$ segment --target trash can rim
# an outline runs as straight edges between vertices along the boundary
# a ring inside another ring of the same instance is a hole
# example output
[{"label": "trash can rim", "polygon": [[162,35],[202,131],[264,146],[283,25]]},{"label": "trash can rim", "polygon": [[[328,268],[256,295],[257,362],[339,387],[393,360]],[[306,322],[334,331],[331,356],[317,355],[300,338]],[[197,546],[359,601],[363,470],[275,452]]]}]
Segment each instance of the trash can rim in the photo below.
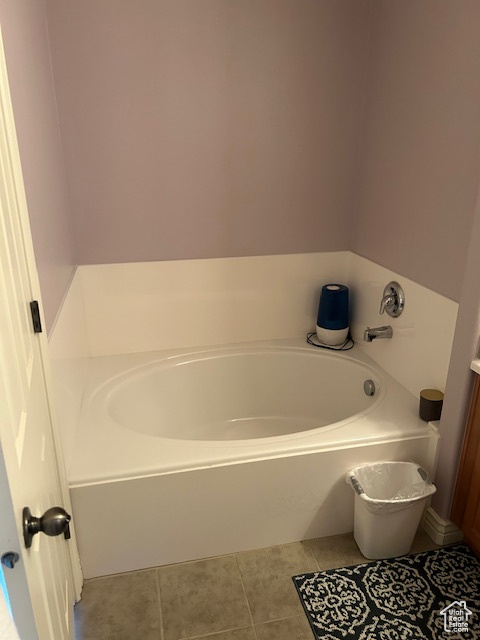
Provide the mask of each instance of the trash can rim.
[{"label": "trash can rim", "polygon": [[[361,464],[351,469],[346,475],[346,480],[351,486],[355,493],[365,502],[379,506],[384,505],[395,505],[410,504],[419,500],[425,499],[434,494],[437,490],[428,473],[420,464],[412,461],[379,461]],[[414,497],[402,498],[374,498],[368,495],[355,473],[363,468],[374,467],[378,465],[387,466],[401,465],[414,467],[418,472],[423,481],[427,483],[422,493]]]},{"label": "trash can rim", "polygon": [[416,468],[420,468],[425,471],[427,471],[419,463],[412,461],[399,461],[383,460],[379,460],[374,462],[364,463],[358,465],[349,470],[348,475],[349,475],[359,469],[380,465],[400,465],[415,466]]},{"label": "trash can rim", "polygon": [[427,486],[426,490],[421,494],[412,498],[386,499],[379,499],[373,498],[369,496],[364,492],[356,494],[362,499],[367,502],[377,505],[397,504],[398,505],[410,503],[417,501],[422,500],[434,494],[437,490],[435,485],[432,484]]}]

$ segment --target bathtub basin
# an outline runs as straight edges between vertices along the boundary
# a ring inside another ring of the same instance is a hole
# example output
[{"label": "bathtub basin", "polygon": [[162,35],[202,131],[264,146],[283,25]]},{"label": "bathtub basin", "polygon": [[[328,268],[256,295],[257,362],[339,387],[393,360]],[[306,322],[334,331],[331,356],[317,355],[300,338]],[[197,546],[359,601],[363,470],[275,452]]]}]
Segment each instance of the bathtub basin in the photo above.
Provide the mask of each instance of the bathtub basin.
[{"label": "bathtub basin", "polygon": [[[160,358],[129,370],[109,381],[98,390],[92,400],[92,412],[125,428],[146,435],[176,440],[210,441],[253,440],[301,433],[320,428],[335,428],[337,423],[355,419],[374,409],[385,395],[384,382],[379,372],[363,362],[327,352],[322,353],[279,345],[275,347],[252,347],[220,349]],[[363,389],[364,380],[373,378],[375,383],[375,396],[367,396]]]}]

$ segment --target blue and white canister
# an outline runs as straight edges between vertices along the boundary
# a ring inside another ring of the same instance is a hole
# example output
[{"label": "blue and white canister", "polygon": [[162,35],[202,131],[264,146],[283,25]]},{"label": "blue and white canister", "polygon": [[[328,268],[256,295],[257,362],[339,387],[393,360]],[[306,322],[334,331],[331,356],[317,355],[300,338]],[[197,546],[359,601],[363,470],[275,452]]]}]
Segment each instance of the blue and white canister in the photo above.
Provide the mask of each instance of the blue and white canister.
[{"label": "blue and white canister", "polygon": [[347,286],[340,284],[327,284],[322,287],[318,310],[316,329],[317,336],[320,342],[329,346],[338,346],[343,344],[347,339],[349,331],[349,290]]}]

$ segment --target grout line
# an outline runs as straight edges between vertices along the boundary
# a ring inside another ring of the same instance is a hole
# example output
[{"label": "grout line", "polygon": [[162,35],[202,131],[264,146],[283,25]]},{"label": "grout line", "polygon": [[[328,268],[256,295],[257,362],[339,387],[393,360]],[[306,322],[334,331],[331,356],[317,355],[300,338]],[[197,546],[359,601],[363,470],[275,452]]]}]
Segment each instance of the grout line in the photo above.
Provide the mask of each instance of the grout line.
[{"label": "grout line", "polygon": [[88,578],[84,580],[84,583],[88,583],[105,580],[112,579],[119,577],[135,574],[141,573],[145,573],[149,571],[153,571],[158,569],[160,567],[148,567],[140,569],[133,569],[129,571],[121,572]]},{"label": "grout line", "polygon": [[230,632],[234,631],[248,629],[253,628],[251,627],[240,626],[242,627],[235,627],[218,631],[208,633],[194,636],[188,636],[177,639],[179,640],[194,640],[202,638],[208,638]]},{"label": "grout line", "polygon": [[254,637],[258,640],[258,638],[253,617],[251,610],[250,603],[249,603],[243,578],[242,572],[238,560],[238,554],[235,554],[235,559],[239,574],[245,599],[250,617],[254,635]]},{"label": "grout line", "polygon": [[85,579],[85,582],[89,582],[113,578],[133,574],[163,569],[163,568],[176,567],[183,565],[187,565],[200,562],[235,556],[237,552],[233,552],[231,553],[222,554],[211,556],[209,556],[182,561],[168,563],[163,565],[159,565],[126,571],[103,575]]},{"label": "grout line", "polygon": [[[152,567],[148,567],[121,572],[98,576],[86,579],[85,582],[89,582],[117,577],[135,573],[144,572],[182,565],[186,565],[204,561],[230,557],[235,557],[239,554],[261,551],[272,548],[272,547],[293,545],[300,543],[310,543],[318,538],[313,538],[306,540],[302,540],[284,543],[277,545],[272,545],[265,547],[241,550],[241,551],[196,558],[189,560],[168,563],[163,565],[157,565]],[[312,553],[316,562],[315,554]]]},{"label": "grout line", "polygon": [[163,565],[159,565],[154,568],[161,569],[167,567],[175,567],[181,565],[186,565],[209,560],[213,560],[223,558],[235,556],[237,552],[233,552],[229,553],[221,554],[190,559],[192,560],[187,560],[175,562],[171,562]]},{"label": "grout line", "polygon": [[314,539],[312,540],[308,540],[304,541],[307,545],[313,558],[314,562],[316,566],[317,567],[316,572],[320,572],[321,571],[320,566],[315,553],[313,550],[312,543]]},{"label": "grout line", "polygon": [[267,620],[260,622],[257,623],[258,626],[271,623],[283,621],[296,618],[303,618],[305,617],[305,613],[299,613],[293,615],[277,618],[275,618]]},{"label": "grout line", "polygon": [[[227,633],[234,631],[248,629],[253,629],[256,638],[257,638],[255,625],[254,623],[251,627],[240,626],[242,627],[235,627],[222,630],[199,635],[192,636],[188,636],[177,639],[179,640],[195,640],[203,638],[210,638],[210,637]],[[306,615],[303,613],[299,613],[294,615],[271,619],[263,621],[256,623],[258,626],[272,623],[279,622],[291,619],[299,618],[303,619]]]},{"label": "grout line", "polygon": [[157,598],[160,620],[160,640],[164,640],[165,636],[164,621],[160,589],[160,583],[159,574],[158,570],[155,570],[156,578],[157,594]]}]

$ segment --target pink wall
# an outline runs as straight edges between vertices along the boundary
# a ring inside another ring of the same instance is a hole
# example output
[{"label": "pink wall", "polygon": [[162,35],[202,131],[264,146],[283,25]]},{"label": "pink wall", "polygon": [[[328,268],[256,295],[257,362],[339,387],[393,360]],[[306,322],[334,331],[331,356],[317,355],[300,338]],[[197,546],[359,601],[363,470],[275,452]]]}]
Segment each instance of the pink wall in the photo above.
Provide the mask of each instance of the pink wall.
[{"label": "pink wall", "polygon": [[49,27],[69,189],[73,210],[80,263],[96,263],[303,252],[348,249],[350,240],[359,127],[363,96],[371,0],[181,0],[83,0],[79,2],[47,0]]},{"label": "pink wall", "polygon": [[19,2],[0,0],[0,16],[23,171],[31,225],[46,317],[47,330],[51,327],[64,295],[76,263],[59,130],[50,58],[44,0],[23,0]]},{"label": "pink wall", "polygon": [[[477,0],[361,0],[249,0],[239,3],[222,0],[140,0],[85,0],[80,3],[46,0],[67,170],[80,263],[351,249],[458,301],[480,167],[479,121],[480,101],[480,5]],[[50,328],[76,263],[51,70],[43,0],[0,1],[0,11],[38,266],[47,316]],[[368,51],[368,109],[362,117]],[[363,142],[357,155],[359,135],[363,130]]]},{"label": "pink wall", "polygon": [[367,111],[358,176],[358,192],[352,248],[355,252],[408,277],[458,302],[464,274],[466,254],[480,176],[480,4],[477,0],[375,0],[373,11]]}]

